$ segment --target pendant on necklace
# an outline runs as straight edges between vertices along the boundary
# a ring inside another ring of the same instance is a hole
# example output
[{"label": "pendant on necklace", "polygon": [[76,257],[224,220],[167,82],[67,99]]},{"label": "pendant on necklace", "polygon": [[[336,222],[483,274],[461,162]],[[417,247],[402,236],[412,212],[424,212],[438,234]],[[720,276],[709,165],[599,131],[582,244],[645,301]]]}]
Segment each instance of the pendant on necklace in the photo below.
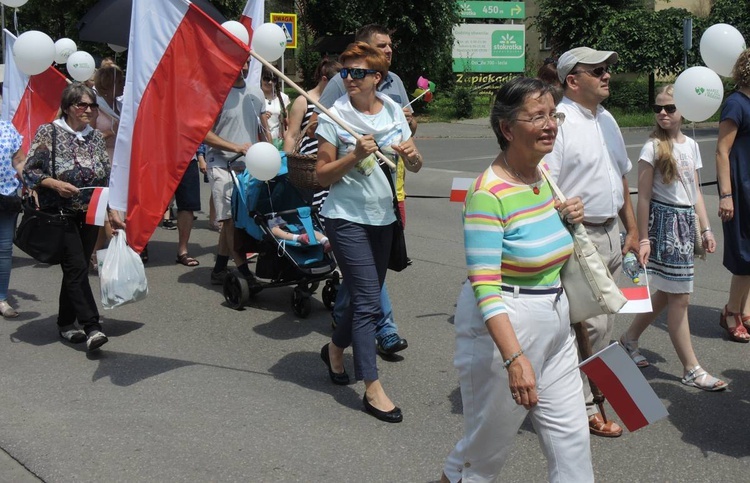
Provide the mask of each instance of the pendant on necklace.
[{"label": "pendant on necklace", "polygon": [[532,190],[535,195],[539,195],[540,191],[540,190],[538,186],[534,186],[533,185]]}]

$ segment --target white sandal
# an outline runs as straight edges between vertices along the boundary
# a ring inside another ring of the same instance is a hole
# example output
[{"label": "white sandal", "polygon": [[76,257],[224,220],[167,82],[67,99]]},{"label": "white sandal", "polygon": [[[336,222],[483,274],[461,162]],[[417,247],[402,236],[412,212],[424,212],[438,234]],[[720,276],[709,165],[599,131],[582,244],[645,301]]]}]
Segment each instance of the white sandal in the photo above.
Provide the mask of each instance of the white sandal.
[{"label": "white sandal", "polygon": [[712,376],[699,365],[698,365],[693,368],[682,378],[681,383],[685,385],[698,388],[703,390],[712,392],[717,391],[722,391],[728,387],[728,383],[725,382],[713,376]]},{"label": "white sandal", "polygon": [[623,333],[619,340],[620,345],[622,346],[638,368],[644,368],[650,366],[649,362],[639,351],[638,344],[638,340],[626,340],[626,333]]}]

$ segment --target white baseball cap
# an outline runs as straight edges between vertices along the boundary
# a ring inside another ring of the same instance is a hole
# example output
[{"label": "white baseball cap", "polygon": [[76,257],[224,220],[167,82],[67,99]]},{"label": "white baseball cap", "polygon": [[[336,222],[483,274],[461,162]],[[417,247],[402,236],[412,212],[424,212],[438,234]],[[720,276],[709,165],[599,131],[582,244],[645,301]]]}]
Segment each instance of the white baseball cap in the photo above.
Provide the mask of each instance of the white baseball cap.
[{"label": "white baseball cap", "polygon": [[586,47],[576,47],[562,54],[557,61],[557,71],[560,82],[564,84],[566,78],[570,73],[577,63],[592,65],[597,64],[602,62],[606,62],[610,65],[615,64],[618,60],[618,54],[613,51],[599,51]]}]

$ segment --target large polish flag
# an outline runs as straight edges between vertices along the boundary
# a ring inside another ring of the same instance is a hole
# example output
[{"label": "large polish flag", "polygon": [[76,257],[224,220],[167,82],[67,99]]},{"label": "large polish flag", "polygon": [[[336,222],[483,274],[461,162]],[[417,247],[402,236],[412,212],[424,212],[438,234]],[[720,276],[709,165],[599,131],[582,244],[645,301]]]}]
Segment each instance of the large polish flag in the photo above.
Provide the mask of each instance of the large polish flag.
[{"label": "large polish flag", "polygon": [[[246,27],[249,33],[250,45],[252,45],[252,38],[254,30],[264,23],[264,0],[248,0],[240,18],[240,22]],[[261,78],[262,65],[257,59],[252,58],[250,63],[249,70],[246,80],[250,86],[259,86]]]},{"label": "large polish flag", "polygon": [[6,29],[2,31],[5,38],[5,48],[4,52],[5,68],[3,87],[2,119],[12,123],[16,129],[23,137],[22,152],[26,153],[39,126],[54,120],[60,107],[61,96],[68,83],[67,78],[54,67],[50,67],[45,71],[37,75],[29,76],[20,71],[16,66],[13,55],[13,47],[17,37]]},{"label": "large polish flag", "polygon": [[632,432],[667,416],[668,412],[646,380],[639,369],[619,344],[615,342],[605,348],[584,361],[580,365],[581,370],[597,385],[625,425],[628,430]]},{"label": "large polish flag", "polygon": [[126,231],[129,244],[136,252],[142,251],[159,222],[187,166],[220,112],[227,96],[249,55],[249,49],[188,0],[133,0],[124,100],[110,179],[110,207],[127,212]]}]

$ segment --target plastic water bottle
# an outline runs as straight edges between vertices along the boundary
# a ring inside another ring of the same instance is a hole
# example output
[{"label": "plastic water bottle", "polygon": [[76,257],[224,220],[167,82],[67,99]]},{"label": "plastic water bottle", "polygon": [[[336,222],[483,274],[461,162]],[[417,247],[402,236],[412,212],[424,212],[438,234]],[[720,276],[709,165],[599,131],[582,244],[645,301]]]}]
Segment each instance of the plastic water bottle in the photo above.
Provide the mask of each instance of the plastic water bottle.
[{"label": "plastic water bottle", "polygon": [[622,264],[622,270],[636,285],[639,281],[640,265],[634,253],[629,252],[623,257]]}]

